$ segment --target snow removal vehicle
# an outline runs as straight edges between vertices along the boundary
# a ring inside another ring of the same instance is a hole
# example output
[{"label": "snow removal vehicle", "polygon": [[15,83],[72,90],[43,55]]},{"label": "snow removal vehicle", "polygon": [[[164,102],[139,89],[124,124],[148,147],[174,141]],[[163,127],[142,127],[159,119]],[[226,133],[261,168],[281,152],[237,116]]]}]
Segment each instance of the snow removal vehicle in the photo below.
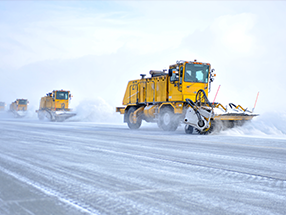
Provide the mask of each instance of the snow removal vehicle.
[{"label": "snow removal vehicle", "polygon": [[5,111],[5,106],[6,106],[5,102],[0,102],[0,111]]},{"label": "snow removal vehicle", "polygon": [[195,61],[177,61],[175,65],[170,65],[168,70],[159,71],[157,70],[150,70],[151,77],[145,78],[146,74],[141,74],[141,79],[129,81],[125,93],[122,104],[126,107],[117,107],[115,111],[124,114],[124,120],[130,129],[137,129],[141,126],[142,120],[149,122],[156,122],[160,128],[166,131],[176,130],[180,123],[185,123],[185,133],[192,133],[194,128],[200,134],[211,133],[214,128],[232,127],[235,125],[242,125],[245,121],[250,120],[257,115],[238,105],[231,103],[226,107],[219,103],[210,103],[208,99],[208,95],[210,88],[215,76],[214,71],[209,63],[203,63]]},{"label": "snow removal vehicle", "polygon": [[13,113],[15,117],[24,117],[27,113],[27,109],[29,102],[27,99],[16,99],[15,101],[10,104],[9,111]]},{"label": "snow removal vehicle", "polygon": [[36,110],[39,119],[42,120],[45,118],[49,119],[51,121],[63,121],[67,119],[76,115],[76,114],[72,112],[69,108],[69,100],[70,102],[72,95],[71,97],[70,91],[59,90],[55,90],[50,93],[47,93],[46,96],[45,96],[41,98],[39,110]]}]

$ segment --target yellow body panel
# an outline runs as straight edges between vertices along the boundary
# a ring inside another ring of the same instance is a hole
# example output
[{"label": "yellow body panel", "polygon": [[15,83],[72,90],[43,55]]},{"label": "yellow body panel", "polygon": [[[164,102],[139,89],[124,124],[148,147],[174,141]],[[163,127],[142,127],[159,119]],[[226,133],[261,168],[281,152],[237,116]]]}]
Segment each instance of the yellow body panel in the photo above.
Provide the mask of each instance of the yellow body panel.
[{"label": "yellow body panel", "polygon": [[[208,96],[209,78],[207,79],[207,83],[193,82],[185,82],[185,66],[190,62],[185,62],[183,63],[169,66],[171,70],[172,69],[179,68],[178,79],[174,81],[171,81],[170,76],[166,73],[159,76],[152,77],[129,81],[127,86],[123,100],[123,105],[137,104],[141,104],[169,102],[177,102],[179,101],[184,102],[187,97],[195,102],[195,97],[197,92],[202,88]],[[206,64],[209,66],[209,72],[210,70],[210,64]]]},{"label": "yellow body panel", "polygon": [[174,82],[172,85],[170,82],[169,86],[168,99],[168,101],[182,101],[183,97],[183,95],[179,88],[178,82]]},{"label": "yellow body panel", "polygon": [[125,112],[125,107],[116,107],[116,112],[120,112],[120,114],[124,114]]},{"label": "yellow body panel", "polygon": [[182,86],[182,90],[183,100],[184,102],[186,98],[192,99],[190,100],[195,101],[196,99],[196,95],[199,90],[202,89],[204,90],[207,96],[208,96],[208,84],[204,83],[191,83],[183,82]]},{"label": "yellow body panel", "polygon": [[155,117],[156,110],[158,107],[158,105],[149,105],[145,107],[144,110],[144,114],[146,117],[153,118]]},{"label": "yellow body panel", "polygon": [[251,120],[252,118],[256,116],[257,115],[233,115],[230,114],[226,115],[219,115],[214,117],[214,120],[218,120],[229,121],[229,120],[234,121]]}]

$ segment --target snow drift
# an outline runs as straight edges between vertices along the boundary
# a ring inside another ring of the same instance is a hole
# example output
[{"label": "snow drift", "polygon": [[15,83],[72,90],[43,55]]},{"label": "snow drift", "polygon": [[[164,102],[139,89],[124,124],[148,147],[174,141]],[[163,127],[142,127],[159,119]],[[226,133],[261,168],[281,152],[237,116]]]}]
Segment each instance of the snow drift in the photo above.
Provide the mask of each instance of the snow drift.
[{"label": "snow drift", "polygon": [[85,100],[81,101],[77,107],[73,110],[77,115],[69,119],[69,121],[83,121],[92,122],[111,123],[118,123],[122,122],[122,116],[120,116],[120,114],[115,112],[115,107],[113,107],[104,100],[101,98],[97,98],[93,100]]},{"label": "snow drift", "polygon": [[242,126],[241,127],[237,127],[223,131],[222,130],[221,134],[230,135],[241,135],[262,136],[272,136],[286,138],[286,112],[266,112],[258,116],[251,121],[246,123]]}]

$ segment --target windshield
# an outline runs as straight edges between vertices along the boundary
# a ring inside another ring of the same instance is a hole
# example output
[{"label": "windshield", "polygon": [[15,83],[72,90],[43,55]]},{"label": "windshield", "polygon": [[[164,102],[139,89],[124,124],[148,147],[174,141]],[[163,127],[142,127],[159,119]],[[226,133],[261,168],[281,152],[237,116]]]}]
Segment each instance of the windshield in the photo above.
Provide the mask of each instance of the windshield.
[{"label": "windshield", "polygon": [[56,99],[65,100],[69,99],[68,98],[68,92],[64,91],[57,91],[56,94]]},{"label": "windshield", "polygon": [[194,82],[207,83],[208,81],[209,65],[195,64],[186,64],[185,71],[184,81],[187,82]]},{"label": "windshield", "polygon": [[25,105],[27,104],[27,100],[20,99],[19,101],[18,99],[18,104]]}]

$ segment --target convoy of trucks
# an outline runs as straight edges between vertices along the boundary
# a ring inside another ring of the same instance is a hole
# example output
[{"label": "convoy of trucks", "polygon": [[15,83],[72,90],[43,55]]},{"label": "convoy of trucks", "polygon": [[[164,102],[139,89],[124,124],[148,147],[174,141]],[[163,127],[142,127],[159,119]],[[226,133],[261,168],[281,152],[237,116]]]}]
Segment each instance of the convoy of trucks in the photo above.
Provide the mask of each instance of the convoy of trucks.
[{"label": "convoy of trucks", "polygon": [[[140,79],[129,81],[124,95],[122,103],[125,107],[116,107],[116,111],[123,115],[123,119],[130,129],[136,129],[140,128],[142,121],[157,123],[158,127],[166,131],[175,131],[180,124],[185,124],[185,132],[189,134],[195,130],[200,134],[207,134],[217,129],[218,130],[225,128],[231,128],[237,125],[242,125],[247,121],[258,115],[249,110],[230,102],[226,107],[217,102],[210,102],[208,98],[208,94],[215,77],[214,71],[209,63],[199,62],[195,61],[178,61],[174,64],[170,65],[168,70],[150,70],[150,77],[146,77],[146,74],[142,74]],[[47,119],[51,121],[63,121],[76,115],[69,107],[69,103],[72,97],[70,91],[62,90],[54,90],[41,98],[39,109],[36,111],[40,120]],[[27,112],[27,108],[29,103],[27,99],[17,99],[10,104],[9,111],[18,117],[23,117]],[[0,101],[0,111],[5,110],[5,103]]]}]

